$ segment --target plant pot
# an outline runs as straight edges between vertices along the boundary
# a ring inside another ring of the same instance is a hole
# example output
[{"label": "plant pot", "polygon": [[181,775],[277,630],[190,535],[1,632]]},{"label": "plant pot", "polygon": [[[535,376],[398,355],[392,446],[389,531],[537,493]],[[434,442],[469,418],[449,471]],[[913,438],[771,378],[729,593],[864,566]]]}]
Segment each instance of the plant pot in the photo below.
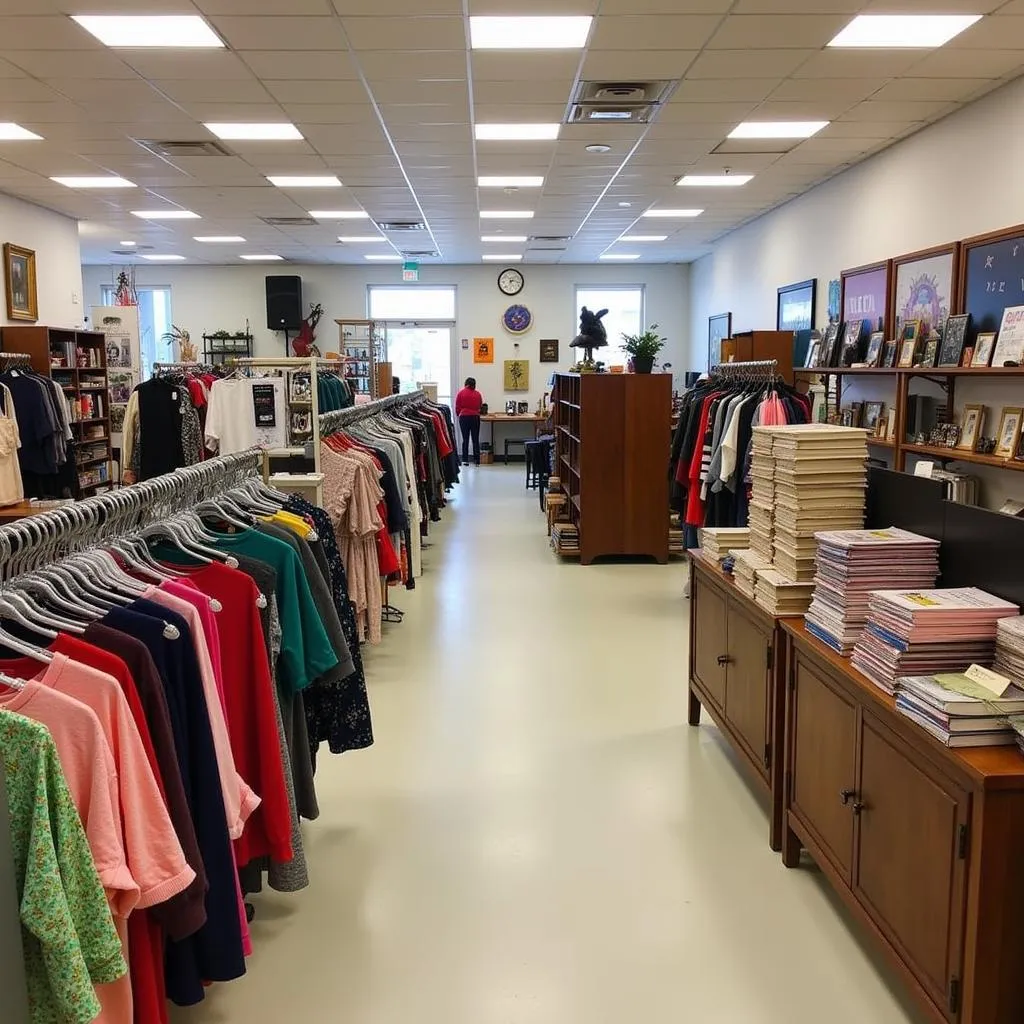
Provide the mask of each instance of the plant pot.
[{"label": "plant pot", "polygon": [[633,359],[634,372],[638,374],[649,374],[652,372],[654,363],[654,356],[645,356],[635,355]]}]

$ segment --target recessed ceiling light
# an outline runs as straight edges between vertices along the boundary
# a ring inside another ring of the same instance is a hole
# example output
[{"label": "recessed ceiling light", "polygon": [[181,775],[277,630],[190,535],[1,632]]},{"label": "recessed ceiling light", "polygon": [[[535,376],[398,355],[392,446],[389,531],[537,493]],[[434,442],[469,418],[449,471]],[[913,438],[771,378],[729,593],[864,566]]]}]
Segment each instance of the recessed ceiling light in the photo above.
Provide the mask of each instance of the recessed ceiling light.
[{"label": "recessed ceiling light", "polygon": [[649,235],[636,234],[632,235],[623,235],[617,240],[620,242],[645,243],[650,242],[661,242],[667,240],[668,235]]},{"label": "recessed ceiling light", "polygon": [[512,262],[521,261],[523,257],[522,254],[484,254],[481,258],[485,261],[489,261]]},{"label": "recessed ceiling light", "polygon": [[286,175],[282,176],[268,176],[267,180],[279,188],[334,188],[342,186],[342,182],[335,175],[319,176],[295,176]]},{"label": "recessed ceiling light", "polygon": [[558,138],[561,125],[556,123],[486,124],[476,123],[475,128],[475,138],[479,141],[522,141],[553,140]]},{"label": "recessed ceiling light", "polygon": [[526,188],[543,186],[544,182],[543,176],[479,176],[478,181],[478,187],[494,187],[517,188],[522,187]]},{"label": "recessed ceiling light", "polygon": [[247,240],[241,236],[226,236],[194,236],[194,240],[201,243],[241,243]]},{"label": "recessed ceiling light", "polygon": [[338,241],[345,244],[360,244],[383,243],[388,240],[382,236],[376,235],[371,236],[339,236]]},{"label": "recessed ceiling light", "polygon": [[957,15],[937,15],[882,14],[878,15],[858,15],[829,42],[829,47],[866,48],[933,48],[941,46],[981,19],[981,14]]},{"label": "recessed ceiling light", "polygon": [[220,139],[227,141],[278,141],[302,140],[303,136],[292,123],[203,123],[205,127]]},{"label": "recessed ceiling light", "polygon": [[634,110],[629,108],[597,108],[589,111],[587,115],[589,119],[597,121],[628,121],[632,119],[634,115]]},{"label": "recessed ceiling light", "polygon": [[135,184],[119,176],[54,176],[49,179],[68,188],[79,189],[127,188],[136,188]]},{"label": "recessed ceiling light", "polygon": [[751,181],[754,175],[719,174],[721,175],[685,175],[676,184],[681,187],[739,187]]},{"label": "recessed ceiling light", "polygon": [[13,122],[0,122],[0,140],[5,141],[41,140],[42,136],[28,130]]},{"label": "recessed ceiling light", "polygon": [[585,147],[585,151],[592,154],[604,154],[611,151],[611,146],[604,144],[592,144]]},{"label": "recessed ceiling light", "polygon": [[395,254],[365,254],[363,259],[371,261],[378,261],[393,262],[402,261],[403,257]]},{"label": "recessed ceiling light", "polygon": [[131,211],[131,214],[141,219],[154,220],[200,219],[198,214],[188,210],[178,209],[166,209],[162,210],[147,210]]},{"label": "recessed ceiling light", "polygon": [[632,203],[627,201],[620,201],[617,205],[621,208],[632,208]]},{"label": "recessed ceiling light", "polygon": [[637,260],[640,258],[640,254],[604,254],[599,257],[601,260],[612,261],[628,261]]},{"label": "recessed ceiling light", "polygon": [[806,121],[776,122],[767,121],[765,122],[744,122],[740,124],[729,133],[729,138],[764,139],[809,138],[828,125],[829,121]]},{"label": "recessed ceiling light", "polygon": [[487,243],[497,243],[501,244],[512,243],[522,243],[527,241],[527,236],[499,235],[483,235],[480,242]]},{"label": "recessed ceiling light", "polygon": [[589,16],[471,16],[470,21],[471,43],[472,49],[580,49],[586,44],[593,18]]},{"label": "recessed ceiling light", "polygon": [[183,261],[187,258],[181,255],[167,254],[140,254],[143,259],[154,262],[172,262]]},{"label": "recessed ceiling light", "polygon": [[249,261],[279,261],[284,260],[282,256],[275,254],[254,254],[250,255],[240,255],[241,259]]},{"label": "recessed ceiling light", "polygon": [[352,210],[314,210],[308,212],[310,216],[318,220],[354,220],[369,219],[369,214],[364,211]]},{"label": "recessed ceiling light", "polygon": [[534,211],[516,210],[482,210],[480,213],[480,219],[532,219],[534,216]]},{"label": "recessed ceiling light", "polygon": [[136,48],[151,47],[224,48],[224,43],[202,17],[194,15],[158,15],[152,16],[126,15],[72,15],[73,20],[107,46]]},{"label": "recessed ceiling light", "polygon": [[703,209],[652,209],[646,211],[641,215],[645,218],[691,218],[696,217],[703,213]]},{"label": "recessed ceiling light", "polygon": [[134,247],[138,244],[134,241],[123,240],[118,243],[121,247]]}]

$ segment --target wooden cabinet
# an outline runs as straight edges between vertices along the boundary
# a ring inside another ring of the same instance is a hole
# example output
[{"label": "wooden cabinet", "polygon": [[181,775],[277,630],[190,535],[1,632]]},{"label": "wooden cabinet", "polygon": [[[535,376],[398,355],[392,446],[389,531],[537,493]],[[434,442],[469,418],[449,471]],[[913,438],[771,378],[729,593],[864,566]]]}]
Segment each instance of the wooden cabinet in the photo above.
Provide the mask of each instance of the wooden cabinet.
[{"label": "wooden cabinet", "polygon": [[727,629],[727,596],[699,575],[694,578],[691,600],[691,607],[694,616],[691,636],[700,638],[694,649],[692,673],[719,709],[724,709],[726,702],[726,659],[728,650]]},{"label": "wooden cabinet", "polygon": [[727,615],[727,647],[729,660],[726,665],[727,697],[725,704],[726,720],[747,749],[748,756],[755,762],[760,761],[766,776],[770,766],[770,682],[771,634],[755,621],[735,602],[730,602]]},{"label": "wooden cabinet", "polygon": [[730,339],[723,340],[721,347],[720,362],[739,362],[774,359],[778,364],[778,372],[789,383],[793,382],[793,362],[794,332],[787,331],[753,330],[745,332],[734,333]]},{"label": "wooden cabinet", "polygon": [[843,899],[908,984],[931,1020],[967,1024],[1019,1024],[1024,1018],[1024,984],[1018,967],[1024,952],[1024,889],[1019,884],[1019,866],[1024,860],[1024,761],[1013,747],[949,750],[895,711],[895,702],[828,648],[807,634],[800,620],[785,620],[787,670],[784,863],[798,866],[801,846],[809,851]]}]

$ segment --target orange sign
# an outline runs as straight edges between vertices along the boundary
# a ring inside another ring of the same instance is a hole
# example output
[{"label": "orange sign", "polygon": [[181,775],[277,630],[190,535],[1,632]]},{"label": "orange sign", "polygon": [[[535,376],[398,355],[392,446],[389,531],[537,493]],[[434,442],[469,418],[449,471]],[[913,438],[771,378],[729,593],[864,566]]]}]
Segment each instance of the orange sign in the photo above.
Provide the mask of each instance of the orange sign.
[{"label": "orange sign", "polygon": [[474,338],[473,345],[473,361],[475,364],[494,363],[494,338]]}]

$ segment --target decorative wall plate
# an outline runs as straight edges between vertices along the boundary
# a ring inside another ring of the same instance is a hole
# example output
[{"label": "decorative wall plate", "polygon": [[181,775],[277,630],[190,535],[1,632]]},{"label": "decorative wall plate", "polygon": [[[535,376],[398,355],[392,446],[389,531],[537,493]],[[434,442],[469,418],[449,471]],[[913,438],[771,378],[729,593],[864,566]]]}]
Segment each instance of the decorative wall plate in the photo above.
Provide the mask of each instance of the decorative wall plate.
[{"label": "decorative wall plate", "polygon": [[503,327],[512,334],[522,334],[529,330],[532,325],[532,315],[528,308],[520,304],[514,304],[507,308],[502,317]]}]

